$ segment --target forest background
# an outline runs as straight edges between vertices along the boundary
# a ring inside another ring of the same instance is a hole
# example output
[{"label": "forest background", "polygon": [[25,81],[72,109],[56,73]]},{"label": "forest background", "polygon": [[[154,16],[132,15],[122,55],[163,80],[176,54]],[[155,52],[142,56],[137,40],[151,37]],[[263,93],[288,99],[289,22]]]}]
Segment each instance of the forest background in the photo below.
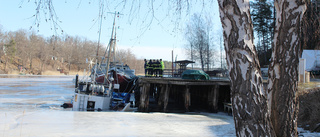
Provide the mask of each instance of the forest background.
[{"label": "forest background", "polygon": [[[46,38],[35,33],[25,30],[21,30],[13,32],[3,32],[0,30],[0,74],[18,74],[20,73],[38,75],[56,75],[60,73],[67,74],[83,74],[84,69],[88,70],[89,64],[90,61],[94,61],[97,50],[98,43],[94,41],[88,40],[85,38],[69,36],[68,35],[60,37],[52,37]],[[116,51],[117,59],[123,63],[129,65],[131,68],[136,70],[136,74],[143,74],[144,70],[144,63],[143,59],[139,59],[132,53],[130,49],[121,49]],[[102,56],[106,50],[101,46],[98,55]],[[172,66],[165,64],[169,67]]]}]

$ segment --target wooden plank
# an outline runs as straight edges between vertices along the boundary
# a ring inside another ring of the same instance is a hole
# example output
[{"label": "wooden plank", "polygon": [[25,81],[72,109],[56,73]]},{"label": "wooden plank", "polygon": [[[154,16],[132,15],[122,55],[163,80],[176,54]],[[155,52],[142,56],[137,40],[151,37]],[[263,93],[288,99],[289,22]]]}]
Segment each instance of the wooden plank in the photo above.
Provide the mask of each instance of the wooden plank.
[{"label": "wooden plank", "polygon": [[208,93],[208,97],[209,111],[214,112],[218,112],[218,100],[219,96],[218,98],[219,92],[219,85],[215,85],[211,87],[209,92]]},{"label": "wooden plank", "polygon": [[164,106],[163,111],[166,112],[167,112],[167,107],[169,99],[169,94],[171,87],[171,85],[167,84],[166,87],[164,94],[163,102]]},{"label": "wooden plank", "polygon": [[161,88],[160,93],[157,94],[159,94],[158,103],[158,107],[162,107],[164,103],[163,104],[164,96],[164,95],[166,88],[165,86],[161,84],[160,87]]},{"label": "wooden plank", "polygon": [[186,91],[184,93],[184,97],[185,111],[188,112],[189,112],[189,107],[191,104],[190,90],[190,86],[187,85],[186,87]]},{"label": "wooden plank", "polygon": [[213,94],[213,102],[212,100],[213,104],[213,112],[216,112],[214,113],[218,112],[218,105],[219,91],[219,85],[215,85],[212,90]]}]

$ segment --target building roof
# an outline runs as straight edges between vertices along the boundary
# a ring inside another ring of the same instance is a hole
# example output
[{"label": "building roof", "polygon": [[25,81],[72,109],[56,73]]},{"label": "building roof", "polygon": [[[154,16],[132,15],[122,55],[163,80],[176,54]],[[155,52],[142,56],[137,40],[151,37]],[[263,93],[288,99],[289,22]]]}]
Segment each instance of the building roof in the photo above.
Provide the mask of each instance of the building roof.
[{"label": "building roof", "polygon": [[188,63],[186,64],[192,63],[196,63],[194,61],[186,60],[178,60],[180,61],[176,61],[172,63]]}]

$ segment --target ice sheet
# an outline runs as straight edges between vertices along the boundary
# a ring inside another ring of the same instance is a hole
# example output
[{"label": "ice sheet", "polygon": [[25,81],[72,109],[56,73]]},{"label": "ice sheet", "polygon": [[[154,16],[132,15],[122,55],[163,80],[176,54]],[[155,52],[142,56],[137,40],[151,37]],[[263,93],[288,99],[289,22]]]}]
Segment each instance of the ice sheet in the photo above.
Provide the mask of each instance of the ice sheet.
[{"label": "ice sheet", "polygon": [[[81,112],[73,111],[59,107],[62,103],[70,101],[74,92],[73,76],[54,77],[44,76],[6,76],[0,75],[0,137],[31,136],[35,136],[44,137],[48,136],[52,137],[63,136],[141,136],[213,136],[236,136],[235,133],[233,118],[225,113],[185,113],[181,114],[169,113],[149,113],[127,112]],[[299,129],[305,136],[320,136],[320,133],[312,133]]]},{"label": "ice sheet", "polygon": [[64,111],[48,110],[46,111],[24,112],[15,112],[7,113],[1,112],[0,118],[6,120],[0,122],[0,129],[3,129],[2,136],[83,136],[235,136],[232,117],[222,114],[178,114],[156,113],[145,113],[123,112],[82,112]]}]

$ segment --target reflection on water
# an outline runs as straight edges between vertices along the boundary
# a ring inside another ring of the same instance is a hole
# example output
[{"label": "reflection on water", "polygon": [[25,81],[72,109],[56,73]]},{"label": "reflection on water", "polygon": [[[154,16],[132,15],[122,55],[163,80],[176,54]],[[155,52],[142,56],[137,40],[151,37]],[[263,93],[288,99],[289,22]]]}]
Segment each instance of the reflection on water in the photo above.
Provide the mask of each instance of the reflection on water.
[{"label": "reflection on water", "polygon": [[75,76],[34,76],[12,75],[0,75],[0,110],[28,109],[39,109],[58,108],[65,102],[70,102],[72,98],[74,91],[74,85],[72,81]]}]

